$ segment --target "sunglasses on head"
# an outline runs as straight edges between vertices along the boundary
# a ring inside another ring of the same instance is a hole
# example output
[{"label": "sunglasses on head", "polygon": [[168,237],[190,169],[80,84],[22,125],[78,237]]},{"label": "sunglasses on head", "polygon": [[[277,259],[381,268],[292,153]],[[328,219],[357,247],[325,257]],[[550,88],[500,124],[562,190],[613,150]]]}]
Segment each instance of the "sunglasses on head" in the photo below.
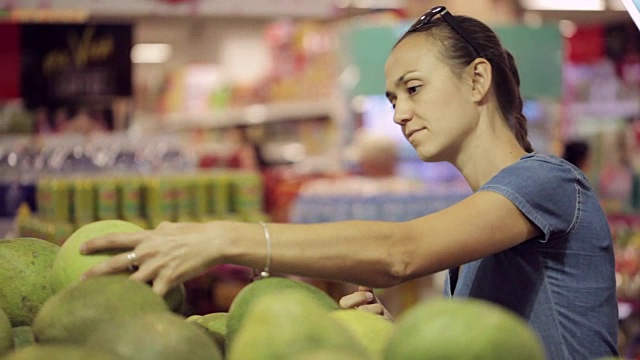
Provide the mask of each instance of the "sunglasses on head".
[{"label": "sunglasses on head", "polygon": [[473,49],[477,56],[482,56],[479,48],[465,31],[461,25],[449,11],[443,6],[436,6],[428,11],[417,20],[409,29],[407,33],[417,32],[418,31],[429,23],[432,19],[438,15],[440,15],[447,24],[466,41],[469,46]]}]

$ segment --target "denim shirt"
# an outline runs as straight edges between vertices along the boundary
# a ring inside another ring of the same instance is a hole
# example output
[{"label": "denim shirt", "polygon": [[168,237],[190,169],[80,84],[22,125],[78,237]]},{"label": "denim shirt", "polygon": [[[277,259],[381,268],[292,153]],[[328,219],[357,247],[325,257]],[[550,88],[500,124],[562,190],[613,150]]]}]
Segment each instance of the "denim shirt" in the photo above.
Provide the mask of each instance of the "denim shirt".
[{"label": "denim shirt", "polygon": [[496,192],[506,197],[533,223],[541,229],[542,235],[501,252],[463,265],[452,295],[450,277],[446,280],[445,291],[447,296],[480,298],[505,306],[523,317],[541,338],[546,349],[548,359],[593,359],[617,354],[617,301],[615,289],[615,267],[610,228],[595,193],[583,173],[571,164],[557,157],[532,153],[525,155],[517,162],[502,170],[478,190]]}]

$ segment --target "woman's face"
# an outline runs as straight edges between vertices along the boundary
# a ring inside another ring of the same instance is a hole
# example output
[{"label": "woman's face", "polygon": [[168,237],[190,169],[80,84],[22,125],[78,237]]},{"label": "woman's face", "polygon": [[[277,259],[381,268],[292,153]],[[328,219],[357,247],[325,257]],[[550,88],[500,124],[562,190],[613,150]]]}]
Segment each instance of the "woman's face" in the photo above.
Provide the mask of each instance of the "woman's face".
[{"label": "woman's face", "polygon": [[472,91],[471,81],[464,75],[454,75],[440,54],[438,42],[419,33],[406,38],[394,48],[388,59],[385,67],[386,89],[386,96],[394,107],[394,122],[400,125],[404,135],[415,149],[419,157],[425,161],[452,161],[460,150],[460,146],[472,129],[479,115],[477,107],[471,99]]}]

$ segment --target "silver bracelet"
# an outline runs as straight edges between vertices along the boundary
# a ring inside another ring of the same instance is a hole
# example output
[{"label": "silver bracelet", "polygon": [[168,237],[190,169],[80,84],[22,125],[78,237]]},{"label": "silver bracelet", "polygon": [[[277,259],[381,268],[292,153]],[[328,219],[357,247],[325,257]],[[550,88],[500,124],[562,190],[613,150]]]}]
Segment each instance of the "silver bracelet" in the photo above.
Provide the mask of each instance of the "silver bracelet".
[{"label": "silver bracelet", "polygon": [[266,223],[264,222],[259,222],[263,229],[265,239],[267,248],[267,252],[266,263],[264,268],[262,272],[260,272],[260,276],[261,278],[265,278],[270,276],[269,269],[270,271],[271,253],[271,242],[269,230]]}]

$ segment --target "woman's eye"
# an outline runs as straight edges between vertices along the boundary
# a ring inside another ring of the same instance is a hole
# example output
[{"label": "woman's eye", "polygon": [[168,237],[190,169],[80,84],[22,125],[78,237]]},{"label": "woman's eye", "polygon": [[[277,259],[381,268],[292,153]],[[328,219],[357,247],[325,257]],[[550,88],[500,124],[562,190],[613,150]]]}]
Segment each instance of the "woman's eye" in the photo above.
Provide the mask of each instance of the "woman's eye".
[{"label": "woman's eye", "polygon": [[407,87],[407,91],[409,95],[412,95],[416,93],[421,87],[421,85],[417,85],[415,86],[411,86]]}]

